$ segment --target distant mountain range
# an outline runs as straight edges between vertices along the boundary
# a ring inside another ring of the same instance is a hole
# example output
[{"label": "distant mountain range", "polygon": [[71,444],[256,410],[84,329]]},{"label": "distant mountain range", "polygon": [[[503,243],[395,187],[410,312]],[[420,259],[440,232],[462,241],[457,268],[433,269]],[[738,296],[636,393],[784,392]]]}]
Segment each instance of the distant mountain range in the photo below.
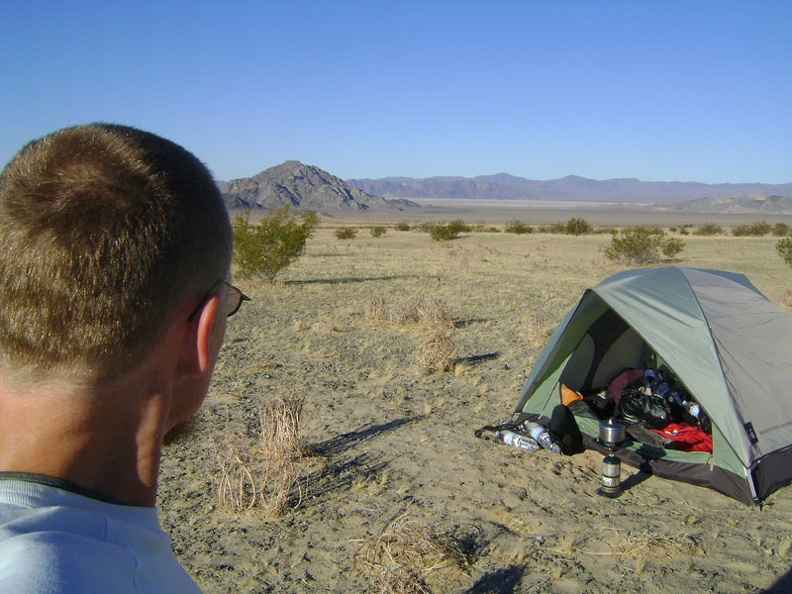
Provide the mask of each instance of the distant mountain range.
[{"label": "distant mountain range", "polygon": [[661,210],[694,213],[731,213],[736,214],[743,213],[766,214],[792,214],[792,197],[775,195],[767,196],[755,196],[749,196],[722,198],[702,198],[673,203],[658,203],[654,205],[655,210]]},{"label": "distant mountain range", "polygon": [[569,176],[559,179],[540,181],[500,173],[470,178],[460,177],[435,177],[423,178],[389,177],[378,179],[351,179],[346,182],[370,194],[391,198],[457,198],[513,200],[531,200],[652,203],[665,202],[677,202],[704,198],[767,197],[774,195],[792,197],[792,183],[775,185],[758,183],[726,184],[707,184],[695,182],[647,182],[632,178],[620,178],[600,181],[576,176]]},{"label": "distant mountain range", "polygon": [[412,199],[446,198],[488,200],[531,200],[654,204],[658,209],[692,212],[758,212],[772,214],[792,214],[792,184],[745,183],[741,184],[707,184],[695,182],[648,182],[630,178],[595,180],[576,176],[544,181],[531,180],[504,173],[470,178],[455,177],[352,179],[345,181],[317,167],[290,160],[248,178],[235,179],[221,185],[221,191],[228,209],[264,208],[288,204],[298,209],[308,209],[328,215],[352,211],[363,212],[404,211],[418,206]]}]

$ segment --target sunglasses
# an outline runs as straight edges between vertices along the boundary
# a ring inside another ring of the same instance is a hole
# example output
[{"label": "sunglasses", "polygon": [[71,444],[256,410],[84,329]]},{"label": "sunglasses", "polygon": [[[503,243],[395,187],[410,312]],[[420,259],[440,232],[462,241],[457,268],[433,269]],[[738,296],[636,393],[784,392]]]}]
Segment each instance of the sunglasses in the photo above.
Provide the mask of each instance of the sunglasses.
[{"label": "sunglasses", "polygon": [[199,303],[197,307],[193,311],[188,318],[189,321],[192,321],[199,311],[219,285],[223,284],[228,288],[228,292],[226,304],[226,316],[230,317],[238,311],[244,301],[250,301],[251,299],[235,286],[224,280],[220,280],[213,285]]}]

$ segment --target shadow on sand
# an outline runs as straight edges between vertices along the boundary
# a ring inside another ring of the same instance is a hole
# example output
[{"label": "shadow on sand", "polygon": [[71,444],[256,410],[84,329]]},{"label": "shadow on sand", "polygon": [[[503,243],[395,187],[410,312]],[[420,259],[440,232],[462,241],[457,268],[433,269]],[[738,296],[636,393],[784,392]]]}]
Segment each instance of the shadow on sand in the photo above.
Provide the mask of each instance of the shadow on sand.
[{"label": "shadow on sand", "polygon": [[318,279],[294,280],[285,280],[284,285],[298,285],[321,284],[326,284],[333,285],[337,284],[358,283],[376,281],[386,281],[410,278],[421,278],[416,275],[385,275],[387,276],[369,277],[350,277]]},{"label": "shadow on sand", "polygon": [[480,578],[472,587],[464,591],[464,594],[511,594],[517,591],[516,589],[519,585],[525,572],[525,566],[516,566],[512,566],[494,571]]},{"label": "shadow on sand", "polygon": [[386,423],[374,424],[368,426],[361,429],[341,434],[324,441],[313,444],[309,447],[312,451],[320,455],[330,455],[339,453],[347,449],[354,444],[367,441],[379,435],[393,430],[406,424],[420,420],[420,415],[415,417],[403,418],[393,420]]},{"label": "shadow on sand", "polygon": [[792,592],[792,570],[781,577],[773,584],[769,588],[761,590],[761,594],[787,594]]},{"label": "shadow on sand", "polygon": [[308,488],[308,494],[314,503],[327,500],[331,493],[350,490],[355,480],[375,478],[387,467],[387,462],[373,458],[369,453],[364,452],[347,459],[331,459],[332,456],[342,454],[353,445],[365,442],[415,420],[420,417],[395,419],[386,423],[373,424],[358,430],[348,432],[309,446],[309,451],[313,455],[327,458],[326,464],[320,469],[308,475],[304,481]]}]

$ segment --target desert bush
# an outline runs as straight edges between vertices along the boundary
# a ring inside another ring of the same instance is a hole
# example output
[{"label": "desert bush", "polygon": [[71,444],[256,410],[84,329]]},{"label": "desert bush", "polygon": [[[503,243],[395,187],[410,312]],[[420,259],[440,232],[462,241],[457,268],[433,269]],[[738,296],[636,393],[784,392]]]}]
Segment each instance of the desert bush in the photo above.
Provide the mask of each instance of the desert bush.
[{"label": "desert bush", "polygon": [[427,373],[449,371],[452,364],[452,359],[457,349],[456,343],[449,337],[444,332],[440,331],[432,335],[419,346],[416,355],[416,359],[423,371]]},{"label": "desert bush", "polygon": [[755,236],[757,237],[766,235],[771,232],[771,225],[765,221],[760,222],[747,225],[740,225],[733,228],[732,235],[737,237],[748,236]]},{"label": "desert bush", "polygon": [[593,231],[592,225],[582,218],[572,218],[565,224],[565,233],[573,235],[579,235],[588,234]]},{"label": "desert bush", "polygon": [[790,226],[785,223],[777,223],[773,228],[773,235],[779,237],[783,237],[790,234]]},{"label": "desert bush", "polygon": [[669,259],[673,259],[685,249],[685,241],[681,238],[666,238],[661,245],[661,250],[664,256]]},{"label": "desert bush", "polygon": [[446,224],[436,224],[431,226],[430,233],[432,239],[436,241],[456,239],[462,232],[467,233],[471,232],[471,226],[459,219],[456,219]]},{"label": "desert bush", "polygon": [[249,221],[249,213],[245,216],[237,215],[232,223],[233,235],[233,255],[238,275],[243,278],[259,277],[268,279],[271,283],[278,274],[303,254],[307,241],[312,235],[318,223],[318,217],[313,211],[305,211],[298,215],[289,212],[289,205],[270,208],[267,215],[257,225]]},{"label": "desert bush", "polygon": [[430,232],[431,238],[435,241],[439,241],[456,239],[459,235],[459,230],[449,225],[437,224],[432,226]]},{"label": "desert bush", "polygon": [[450,221],[447,226],[454,232],[457,234],[464,233],[469,233],[473,230],[471,226],[460,219],[455,219]]},{"label": "desert bush", "polygon": [[335,230],[335,235],[337,239],[341,240],[345,240],[354,239],[357,235],[357,229],[349,227],[342,227]]},{"label": "desert bush", "polygon": [[707,223],[695,229],[694,234],[700,236],[709,236],[718,235],[723,233],[723,228],[719,225],[712,223]]},{"label": "desert bush", "polygon": [[530,234],[535,230],[530,226],[519,220],[515,220],[506,225],[504,230],[506,233],[521,234]]},{"label": "desert bush", "polygon": [[256,444],[245,443],[241,437],[235,434],[227,435],[221,448],[212,440],[217,469],[213,476],[213,487],[220,506],[235,511],[254,508],[261,509],[270,517],[277,517],[290,508],[298,506],[301,500],[300,477],[298,463],[305,453],[300,438],[300,427],[304,398],[302,394],[294,393],[286,397],[259,403],[259,431]]},{"label": "desert bush", "polygon": [[400,221],[395,225],[395,229],[399,231],[410,231],[411,227],[411,225],[406,221]]},{"label": "desert bush", "polygon": [[386,227],[378,225],[370,228],[370,233],[372,237],[377,238],[381,237],[386,234]]},{"label": "desert bush", "polygon": [[566,224],[562,223],[552,223],[554,224],[547,225],[540,227],[539,231],[542,233],[565,234],[566,232]]},{"label": "desert bush", "polygon": [[792,266],[792,237],[787,237],[778,241],[776,245],[776,251],[782,258],[787,265]]},{"label": "desert bush", "polygon": [[661,229],[638,226],[613,233],[611,244],[604,249],[604,253],[607,258],[616,262],[641,264],[659,261],[661,251],[669,258],[678,255],[684,248],[684,241],[680,238],[673,238],[667,239]]},{"label": "desert bush", "polygon": [[467,557],[453,535],[438,531],[426,522],[410,519],[404,511],[388,522],[381,532],[365,540],[356,556],[356,564],[360,559],[374,579],[374,588],[381,594],[427,594],[432,591],[427,583],[427,579],[435,572],[448,568],[464,569],[467,564]]}]

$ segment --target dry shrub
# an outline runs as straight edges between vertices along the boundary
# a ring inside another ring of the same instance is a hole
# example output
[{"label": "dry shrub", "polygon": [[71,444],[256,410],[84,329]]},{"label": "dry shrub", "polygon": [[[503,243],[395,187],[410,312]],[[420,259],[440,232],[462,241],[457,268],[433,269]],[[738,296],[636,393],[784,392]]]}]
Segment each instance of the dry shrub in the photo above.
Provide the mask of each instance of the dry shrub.
[{"label": "dry shrub", "polygon": [[402,511],[385,526],[381,533],[365,541],[358,555],[373,574],[376,588],[382,594],[421,594],[432,593],[426,581],[431,574],[441,569],[452,567],[462,568],[466,562],[466,557],[452,536],[438,532],[428,523],[411,519],[407,515],[406,511]]},{"label": "dry shrub", "polygon": [[387,320],[387,316],[385,310],[385,299],[379,296],[375,296],[368,298],[364,304],[364,313],[367,321],[375,323],[381,322]]},{"label": "dry shrub", "polygon": [[233,511],[257,508],[263,509],[268,516],[276,517],[300,503],[300,474],[298,464],[304,453],[300,438],[300,426],[304,395],[295,393],[283,398],[278,398],[259,404],[260,433],[256,443],[244,443],[240,436],[227,436],[220,448],[212,439],[217,469],[213,484],[220,506]]},{"label": "dry shrub", "polygon": [[213,478],[213,487],[220,507],[237,512],[254,507],[258,499],[257,482],[254,478],[250,468],[249,457],[249,448],[239,444],[240,440],[232,436],[227,436],[220,448],[212,437],[211,441],[216,463],[216,472]]},{"label": "dry shrub", "polygon": [[437,332],[420,345],[416,353],[416,358],[420,366],[428,373],[436,371],[441,372],[451,369],[452,357],[456,352],[457,346],[452,339],[442,332]]},{"label": "dry shrub", "polygon": [[367,320],[371,322],[378,322],[387,321],[399,325],[406,325],[416,323],[423,323],[434,326],[447,327],[451,325],[442,299],[435,297],[420,295],[418,297],[399,302],[387,309],[384,298],[377,296],[371,297],[364,303],[364,313]]},{"label": "dry shrub", "polygon": [[417,313],[419,321],[436,326],[449,326],[449,321],[446,312],[444,303],[440,298],[423,296],[419,296],[415,301],[415,309]]},{"label": "dry shrub", "polygon": [[300,440],[300,425],[304,400],[304,394],[292,393],[284,398],[271,400],[259,407],[261,435],[260,446],[265,468],[262,478],[262,506],[273,515],[279,515],[291,505],[295,490],[299,493],[300,484],[298,463],[305,453]]}]

